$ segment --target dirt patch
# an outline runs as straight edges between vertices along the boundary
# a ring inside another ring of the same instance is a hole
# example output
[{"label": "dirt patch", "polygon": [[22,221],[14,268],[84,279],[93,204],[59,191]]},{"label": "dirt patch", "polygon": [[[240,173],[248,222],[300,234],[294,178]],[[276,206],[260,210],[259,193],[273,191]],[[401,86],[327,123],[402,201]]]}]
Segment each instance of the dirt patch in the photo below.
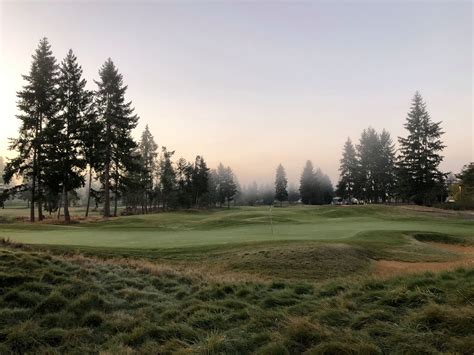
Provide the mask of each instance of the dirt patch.
[{"label": "dirt patch", "polygon": [[474,267],[474,247],[430,242],[425,244],[459,255],[459,258],[455,260],[440,262],[409,262],[384,260],[373,261],[374,274],[379,277],[386,278],[408,274],[427,272],[439,272],[447,270],[452,270],[461,267]]}]

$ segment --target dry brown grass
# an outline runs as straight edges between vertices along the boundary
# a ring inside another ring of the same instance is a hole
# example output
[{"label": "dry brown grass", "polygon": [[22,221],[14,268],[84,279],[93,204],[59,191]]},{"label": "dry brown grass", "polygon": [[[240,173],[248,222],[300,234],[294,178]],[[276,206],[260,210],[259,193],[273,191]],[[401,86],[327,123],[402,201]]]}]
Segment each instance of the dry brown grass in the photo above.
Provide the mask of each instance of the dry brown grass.
[{"label": "dry brown grass", "polygon": [[408,274],[413,274],[427,272],[439,272],[449,270],[453,270],[460,267],[474,267],[474,247],[470,246],[455,245],[451,244],[436,243],[430,242],[429,244],[437,248],[457,254],[460,258],[454,260],[439,262],[410,262],[387,260],[378,260],[373,262],[374,276],[379,277],[386,278]]}]

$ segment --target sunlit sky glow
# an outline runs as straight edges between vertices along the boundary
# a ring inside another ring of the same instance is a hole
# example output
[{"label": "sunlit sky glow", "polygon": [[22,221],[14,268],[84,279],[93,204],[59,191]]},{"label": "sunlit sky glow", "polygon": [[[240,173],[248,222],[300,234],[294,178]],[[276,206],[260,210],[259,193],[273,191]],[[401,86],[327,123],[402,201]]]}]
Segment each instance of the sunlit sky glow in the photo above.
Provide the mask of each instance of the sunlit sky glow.
[{"label": "sunlit sky glow", "polygon": [[371,126],[379,130],[386,128],[394,138],[405,134],[403,125],[414,91],[421,90],[434,121],[443,121],[446,147],[443,169],[456,172],[466,163],[474,160],[472,103],[473,61],[473,7],[471,1],[421,2],[406,1],[392,2],[231,2],[203,1],[175,2],[0,2],[0,122],[0,155],[13,157],[14,153],[8,151],[8,137],[16,136],[18,125],[15,93],[24,85],[20,75],[28,73],[32,54],[42,36],[48,37],[56,57],[61,61],[70,47],[74,50],[84,70],[89,88],[93,89],[98,70],[108,56],[114,60],[129,87],[127,98],[132,100],[141,121],[134,135],[138,138],[147,123],[158,144],[176,150],[176,156],[191,159],[201,153],[212,168],[221,162],[232,167],[242,184],[272,181],[278,162],[284,165],[292,182],[297,182],[305,161],[309,158],[336,182],[342,146],[349,135],[356,142],[362,129]]}]

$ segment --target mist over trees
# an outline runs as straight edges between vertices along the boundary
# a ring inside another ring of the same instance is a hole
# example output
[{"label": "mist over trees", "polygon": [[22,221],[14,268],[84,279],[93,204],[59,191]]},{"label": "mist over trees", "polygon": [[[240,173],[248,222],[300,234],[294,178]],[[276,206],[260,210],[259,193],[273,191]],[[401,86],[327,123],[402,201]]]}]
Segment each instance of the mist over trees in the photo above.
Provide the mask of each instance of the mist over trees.
[{"label": "mist over trees", "polygon": [[282,206],[282,202],[288,200],[288,193],[287,188],[288,182],[286,177],[286,173],[284,168],[280,163],[276,170],[275,187],[275,198]]},{"label": "mist over trees", "polygon": [[331,202],[334,194],[331,182],[328,176],[322,172],[319,168],[315,170],[311,161],[309,159],[306,163],[300,178],[300,186],[299,190],[302,203],[307,204],[316,205],[327,204]]},{"label": "mist over trees", "polygon": [[[229,207],[233,205],[268,205],[278,201],[281,207],[284,202],[314,205],[331,203],[335,194],[329,177],[308,160],[303,169],[298,185],[289,183],[282,163],[277,166],[274,183],[259,185],[255,182],[241,187],[236,176],[230,167],[220,163],[216,169],[210,169],[202,155],[198,155],[191,161],[181,158],[174,160],[175,151],[164,146],[160,148],[147,124],[138,142],[133,139],[132,133],[139,121],[131,101],[126,99],[127,87],[119,70],[110,58],[99,68],[95,91],[88,90],[82,69],[74,52],[70,50],[58,66],[47,39],[43,37],[33,55],[29,73],[23,76],[25,84],[17,94],[20,126],[17,138],[11,139],[10,149],[19,154],[2,167],[2,181],[9,186],[1,191],[0,203],[15,195],[28,201],[31,221],[44,219],[44,211],[60,213],[62,207],[65,221],[70,222],[69,205],[79,200],[78,189],[85,189],[85,217],[89,215],[92,202],[94,210],[101,206],[103,217],[117,216],[121,207],[124,214],[146,213],[184,208],[198,208]],[[405,125],[407,137],[398,137],[398,151],[389,132],[385,130],[378,132],[371,127],[363,130],[357,142],[347,139],[344,145],[339,169],[340,175],[336,190],[338,196],[350,202],[356,199],[368,203],[409,202],[421,204],[432,204],[445,198],[447,194],[447,175],[439,170],[443,148],[441,122],[432,122],[421,94],[416,92]],[[470,191],[469,183],[459,181],[469,180],[471,166],[464,170],[456,182],[458,188]]]}]

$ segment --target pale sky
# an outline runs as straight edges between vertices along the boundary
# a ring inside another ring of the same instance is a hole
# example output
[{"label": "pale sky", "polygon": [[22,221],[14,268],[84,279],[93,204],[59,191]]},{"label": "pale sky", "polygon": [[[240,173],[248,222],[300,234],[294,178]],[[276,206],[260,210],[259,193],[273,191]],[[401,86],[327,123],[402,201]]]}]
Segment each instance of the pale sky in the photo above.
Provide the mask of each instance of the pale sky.
[{"label": "pale sky", "polygon": [[203,155],[212,168],[220,162],[231,166],[242,184],[273,181],[277,164],[283,163],[291,182],[297,182],[306,159],[310,159],[336,182],[342,146],[349,135],[356,142],[363,128],[371,126],[378,130],[387,129],[394,138],[405,133],[403,126],[414,91],[421,90],[433,120],[443,121],[445,148],[443,170],[458,172],[462,165],[474,159],[473,135],[473,3],[469,1],[370,1],[297,2],[178,1],[118,2],[106,1],[28,2],[0,2],[0,155],[11,157],[15,154],[8,151],[8,138],[17,136],[16,93],[24,85],[20,75],[28,73],[32,55],[41,37],[48,37],[57,60],[61,61],[70,47],[74,50],[83,69],[89,88],[93,89],[99,68],[109,56],[114,60],[129,87],[127,98],[133,102],[140,119],[135,138],[148,123],[158,144],[176,150],[176,158],[182,156],[191,160],[197,154]]}]

